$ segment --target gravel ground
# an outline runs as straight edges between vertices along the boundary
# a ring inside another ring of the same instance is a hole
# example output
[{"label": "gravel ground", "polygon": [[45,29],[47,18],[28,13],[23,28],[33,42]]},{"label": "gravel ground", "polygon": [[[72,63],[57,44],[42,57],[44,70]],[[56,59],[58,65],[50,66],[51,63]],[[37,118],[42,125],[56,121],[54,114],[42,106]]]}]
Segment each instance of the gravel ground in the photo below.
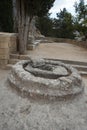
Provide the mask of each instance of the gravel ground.
[{"label": "gravel ground", "polygon": [[29,56],[34,57],[39,57],[44,58],[42,57],[46,58],[61,59],[67,60],[82,61],[87,62],[87,49],[82,48],[72,44],[64,43],[44,43],[40,44],[34,51],[28,51]]},{"label": "gravel ground", "polygon": [[[0,70],[0,111],[0,130],[87,130],[87,92],[85,91],[84,95],[81,95],[74,99],[69,101],[62,101],[50,102],[40,101],[36,101],[26,98],[21,97],[18,93],[9,87],[9,85],[7,82],[7,76],[9,75],[9,71],[5,70]],[[84,78],[85,83],[87,82],[86,78]],[[87,88],[87,85],[86,86]]]}]

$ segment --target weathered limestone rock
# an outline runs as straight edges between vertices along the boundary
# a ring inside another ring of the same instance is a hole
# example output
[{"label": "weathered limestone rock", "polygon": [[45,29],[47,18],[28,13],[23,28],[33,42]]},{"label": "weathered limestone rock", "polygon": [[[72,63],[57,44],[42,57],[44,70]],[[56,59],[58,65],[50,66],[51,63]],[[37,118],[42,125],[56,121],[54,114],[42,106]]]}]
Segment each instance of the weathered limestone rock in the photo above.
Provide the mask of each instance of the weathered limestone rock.
[{"label": "weathered limestone rock", "polygon": [[33,50],[34,49],[35,37],[35,18],[33,18],[30,25],[29,31],[28,44],[28,48],[27,46],[28,50]]},{"label": "weathered limestone rock", "polygon": [[35,39],[40,40],[44,40],[45,36],[40,33],[42,32],[38,31],[40,30],[36,28],[35,33]]},{"label": "weathered limestone rock", "polygon": [[44,37],[45,36],[41,35],[40,31],[36,28],[35,23],[35,19],[37,18],[34,17],[31,22],[29,31],[28,44],[28,48],[27,46],[28,50],[32,50],[38,45],[40,41],[44,39]]},{"label": "weathered limestone rock", "polygon": [[9,81],[11,85],[12,86],[13,86],[23,94],[26,96],[33,97],[31,98],[37,99],[35,98],[43,99],[47,99],[51,100],[60,99],[72,98],[77,95],[82,93],[83,91],[84,85],[80,76],[77,70],[68,65],[66,65],[60,62],[54,61],[45,60],[41,59],[37,60],[33,59],[35,60],[30,59],[29,61],[23,61],[19,62],[15,65],[13,67],[11,73],[9,77]]}]

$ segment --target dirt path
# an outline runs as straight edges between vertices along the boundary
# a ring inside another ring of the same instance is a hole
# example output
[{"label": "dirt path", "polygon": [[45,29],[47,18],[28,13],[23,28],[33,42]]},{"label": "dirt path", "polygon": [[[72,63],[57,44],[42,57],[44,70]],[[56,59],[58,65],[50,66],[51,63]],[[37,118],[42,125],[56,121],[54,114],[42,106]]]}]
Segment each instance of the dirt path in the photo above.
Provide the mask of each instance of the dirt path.
[{"label": "dirt path", "polygon": [[40,102],[31,101],[30,99],[23,98],[10,88],[7,82],[7,78],[9,74],[9,71],[4,70],[0,70],[0,130],[87,130],[87,98],[86,94],[85,97],[83,96],[80,97],[70,101],[54,102],[50,103]]},{"label": "dirt path", "polygon": [[83,61],[87,62],[87,50],[77,46],[71,44],[65,43],[42,43],[44,44],[40,44],[34,51],[29,51],[28,54],[33,57],[41,57],[59,59],[72,60],[79,61]]}]

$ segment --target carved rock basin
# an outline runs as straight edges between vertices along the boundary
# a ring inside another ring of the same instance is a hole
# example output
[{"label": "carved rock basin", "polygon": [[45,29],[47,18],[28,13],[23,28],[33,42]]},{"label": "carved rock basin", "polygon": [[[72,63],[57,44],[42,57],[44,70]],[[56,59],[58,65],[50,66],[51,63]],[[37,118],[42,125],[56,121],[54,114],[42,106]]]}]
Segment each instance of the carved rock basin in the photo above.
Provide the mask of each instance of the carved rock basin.
[{"label": "carved rock basin", "polygon": [[51,60],[38,59],[31,59],[28,61],[21,61],[16,64],[12,67],[11,73],[8,79],[12,87],[13,86],[23,94],[23,95],[31,97],[35,99],[37,98],[42,99],[47,99],[51,100],[60,99],[72,98],[79,94],[81,94],[83,91],[84,85],[80,76],[77,70],[72,67],[73,66],[67,65],[65,64],[60,62]]}]

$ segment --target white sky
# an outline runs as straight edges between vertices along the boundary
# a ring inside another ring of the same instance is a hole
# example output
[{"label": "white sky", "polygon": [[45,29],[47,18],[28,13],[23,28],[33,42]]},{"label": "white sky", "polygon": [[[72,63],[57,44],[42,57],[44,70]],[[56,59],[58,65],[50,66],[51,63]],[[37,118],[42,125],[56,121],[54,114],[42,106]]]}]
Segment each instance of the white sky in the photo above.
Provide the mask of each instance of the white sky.
[{"label": "white sky", "polygon": [[[53,6],[49,12],[52,13],[51,17],[56,17],[56,13],[60,12],[60,8],[62,10],[64,8],[65,8],[70,12],[71,12],[73,16],[75,13],[74,11],[75,9],[73,6],[75,2],[75,1],[79,2],[79,0],[55,0],[54,6]],[[87,3],[87,0],[84,1]]]}]

